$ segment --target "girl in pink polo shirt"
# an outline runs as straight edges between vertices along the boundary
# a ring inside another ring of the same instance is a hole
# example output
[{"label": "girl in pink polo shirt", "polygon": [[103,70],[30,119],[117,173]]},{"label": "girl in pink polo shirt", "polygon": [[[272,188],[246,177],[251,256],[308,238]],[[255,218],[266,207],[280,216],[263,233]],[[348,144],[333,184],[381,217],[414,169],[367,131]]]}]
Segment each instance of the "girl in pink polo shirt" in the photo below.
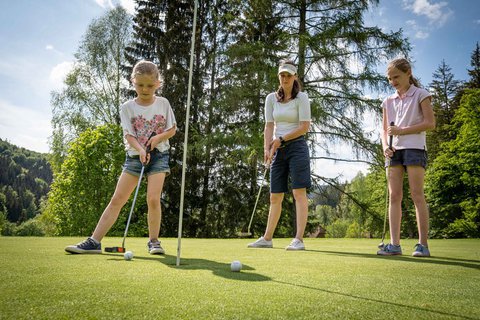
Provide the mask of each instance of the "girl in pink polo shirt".
[{"label": "girl in pink polo shirt", "polygon": [[[390,62],[387,68],[387,74],[389,82],[396,90],[394,94],[386,98],[382,103],[383,115],[383,126],[382,143],[384,154],[387,159],[388,173],[388,184],[390,196],[389,203],[389,216],[390,238],[391,242],[378,251],[377,255],[402,255],[402,250],[400,244],[400,233],[402,210],[401,206],[403,194],[403,179],[405,171],[407,172],[411,196],[415,206],[419,240],[412,255],[418,257],[430,256],[427,242],[429,226],[429,213],[424,194],[424,178],[427,159],[426,146],[426,130],[432,130],[435,126],[434,113],[431,104],[431,95],[427,90],[420,88],[417,80],[413,77],[410,63],[403,57]],[[388,144],[389,136],[394,136],[391,150]]]}]

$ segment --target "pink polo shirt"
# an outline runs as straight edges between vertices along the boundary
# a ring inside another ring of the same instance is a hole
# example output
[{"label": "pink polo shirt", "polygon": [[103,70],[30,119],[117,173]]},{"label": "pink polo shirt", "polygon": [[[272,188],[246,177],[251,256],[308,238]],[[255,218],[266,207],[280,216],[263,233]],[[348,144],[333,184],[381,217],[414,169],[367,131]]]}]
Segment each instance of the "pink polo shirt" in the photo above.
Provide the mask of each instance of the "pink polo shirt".
[{"label": "pink polo shirt", "polygon": [[[431,95],[427,90],[417,87],[412,84],[404,96],[400,97],[397,91],[383,101],[382,106],[386,112],[388,123],[394,122],[395,126],[404,127],[415,125],[422,122],[424,118],[420,105],[423,100],[431,96]],[[392,145],[396,150],[405,149],[422,149],[426,150],[426,132],[424,131],[420,133],[394,136]]]}]

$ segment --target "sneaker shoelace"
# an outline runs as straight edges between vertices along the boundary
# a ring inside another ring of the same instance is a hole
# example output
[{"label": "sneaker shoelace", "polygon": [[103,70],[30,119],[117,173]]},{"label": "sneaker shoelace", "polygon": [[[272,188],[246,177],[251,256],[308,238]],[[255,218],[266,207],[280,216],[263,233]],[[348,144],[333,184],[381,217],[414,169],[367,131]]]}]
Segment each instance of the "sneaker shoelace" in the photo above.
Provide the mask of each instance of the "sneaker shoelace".
[{"label": "sneaker shoelace", "polygon": [[297,239],[293,239],[290,244],[291,247],[297,247],[301,242],[301,241]]},{"label": "sneaker shoelace", "polygon": [[150,248],[156,248],[156,249],[161,247],[160,244],[159,240],[158,242],[150,242]]},{"label": "sneaker shoelace", "polygon": [[96,247],[97,245],[91,238],[87,238],[87,239],[83,241],[78,244],[77,243],[77,247],[81,248]]},{"label": "sneaker shoelace", "polygon": [[424,250],[426,247],[419,243],[418,242],[415,246],[415,251],[422,252],[422,253],[426,250]]}]

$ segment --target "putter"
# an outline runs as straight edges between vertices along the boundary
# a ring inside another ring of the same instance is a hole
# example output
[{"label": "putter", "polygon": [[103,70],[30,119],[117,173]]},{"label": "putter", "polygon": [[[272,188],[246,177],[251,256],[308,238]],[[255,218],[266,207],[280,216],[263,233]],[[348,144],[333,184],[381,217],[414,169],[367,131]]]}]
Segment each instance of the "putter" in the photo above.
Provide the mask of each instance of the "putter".
[{"label": "putter", "polygon": [[[125,230],[121,247],[105,247],[105,252],[116,253],[125,253],[126,251],[125,246],[125,242],[129,227],[133,211],[138,193],[142,179],[145,167],[145,163],[142,163],[142,166],[140,174],[135,192],[134,198],[132,204],[128,218]],[[146,150],[147,154],[150,153],[150,145],[148,145]],[[152,133],[149,138],[149,141],[154,135],[155,137],[155,132],[152,132]]]},{"label": "putter", "polygon": [[[389,171],[390,163],[391,159],[389,157],[387,161],[386,176],[387,183],[386,186],[386,203],[385,208],[384,223],[382,237],[381,243],[378,246],[379,249],[383,249],[385,246],[384,241],[386,232],[387,216],[388,212],[389,192],[388,184],[389,178]],[[389,137],[389,149],[392,149],[392,143],[393,137],[391,134]],[[392,127],[394,124],[393,120],[390,124]]]},{"label": "putter", "polygon": [[239,232],[236,234],[240,237],[248,237],[252,236],[252,235],[251,231],[250,231],[253,219],[259,199],[262,189],[263,185],[267,172],[268,168],[268,164],[267,163],[260,186],[259,191],[257,195],[256,200],[249,223],[247,230],[247,232]]}]

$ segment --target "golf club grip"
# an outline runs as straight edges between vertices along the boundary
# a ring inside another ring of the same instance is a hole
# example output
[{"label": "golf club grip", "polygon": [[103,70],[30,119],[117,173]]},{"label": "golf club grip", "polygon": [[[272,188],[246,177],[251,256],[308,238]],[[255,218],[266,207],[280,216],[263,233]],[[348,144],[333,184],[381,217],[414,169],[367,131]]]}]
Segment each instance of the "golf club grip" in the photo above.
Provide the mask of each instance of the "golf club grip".
[{"label": "golf club grip", "polygon": [[[153,137],[156,135],[155,131],[153,131],[149,137],[147,141],[147,142]],[[146,153],[147,153],[151,152],[151,145],[147,145],[146,149]]]},{"label": "golf club grip", "polygon": [[[390,135],[389,138],[389,149],[392,149],[393,137],[393,135]],[[391,123],[390,121],[390,126],[393,126],[394,124],[393,120]]]}]

